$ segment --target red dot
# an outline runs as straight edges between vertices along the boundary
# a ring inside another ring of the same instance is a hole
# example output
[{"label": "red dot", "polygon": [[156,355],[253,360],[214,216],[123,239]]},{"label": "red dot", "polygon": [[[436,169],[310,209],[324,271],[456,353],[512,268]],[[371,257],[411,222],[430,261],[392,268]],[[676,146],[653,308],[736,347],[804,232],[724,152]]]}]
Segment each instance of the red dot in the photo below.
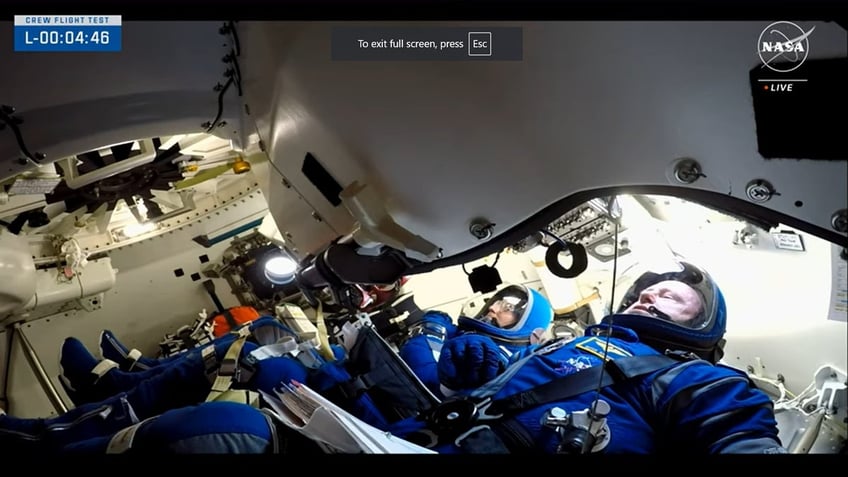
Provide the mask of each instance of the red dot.
[{"label": "red dot", "polygon": [[768,85],[764,85],[763,88],[764,90],[768,90]]}]

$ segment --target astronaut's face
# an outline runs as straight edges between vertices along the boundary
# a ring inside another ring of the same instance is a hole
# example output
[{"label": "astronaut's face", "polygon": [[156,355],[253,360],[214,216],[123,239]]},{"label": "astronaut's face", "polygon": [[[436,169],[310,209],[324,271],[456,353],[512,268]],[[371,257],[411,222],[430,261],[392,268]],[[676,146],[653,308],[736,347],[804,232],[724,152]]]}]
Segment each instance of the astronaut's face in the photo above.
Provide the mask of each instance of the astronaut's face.
[{"label": "astronaut's face", "polygon": [[516,314],[514,305],[507,300],[501,299],[491,303],[487,311],[486,315],[491,321],[489,323],[500,328],[504,328],[512,325],[516,323],[518,319]]},{"label": "astronaut's face", "polygon": [[682,282],[669,280],[657,283],[643,290],[636,301],[624,311],[624,313],[663,318],[684,325],[689,322],[699,314],[703,306],[700,296],[693,288]]}]

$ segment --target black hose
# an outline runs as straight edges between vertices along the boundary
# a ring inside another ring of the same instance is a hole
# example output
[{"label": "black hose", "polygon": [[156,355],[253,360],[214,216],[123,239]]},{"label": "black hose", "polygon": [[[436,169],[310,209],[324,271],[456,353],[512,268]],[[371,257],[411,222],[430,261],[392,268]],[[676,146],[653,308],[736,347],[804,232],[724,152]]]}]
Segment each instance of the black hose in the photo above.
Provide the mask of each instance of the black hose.
[{"label": "black hose", "polygon": [[221,89],[218,96],[218,109],[217,114],[215,118],[209,125],[206,130],[207,133],[211,132],[217,125],[221,118],[223,113],[223,98],[228,88],[232,85],[234,80],[232,76],[229,79]]},{"label": "black hose", "polygon": [[233,78],[235,78],[235,83],[238,90],[238,95],[241,97],[243,94],[241,82],[241,73],[238,61],[235,56],[233,56],[232,63],[234,70],[234,74]]},{"label": "black hose", "polygon": [[240,41],[236,29],[234,21],[228,21],[229,32],[232,34],[236,56],[240,56]]}]

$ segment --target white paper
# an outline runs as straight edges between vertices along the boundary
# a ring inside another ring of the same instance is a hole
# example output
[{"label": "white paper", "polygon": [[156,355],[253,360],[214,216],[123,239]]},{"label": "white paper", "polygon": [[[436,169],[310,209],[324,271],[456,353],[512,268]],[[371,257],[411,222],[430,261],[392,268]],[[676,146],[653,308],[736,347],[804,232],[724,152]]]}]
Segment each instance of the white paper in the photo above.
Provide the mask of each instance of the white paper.
[{"label": "white paper", "polygon": [[831,244],[832,266],[832,274],[831,295],[828,320],[848,322],[848,262],[839,256],[843,248],[835,244]]},{"label": "white paper", "polygon": [[283,384],[283,388],[274,397],[262,391],[263,396],[282,422],[289,427],[318,442],[325,444],[330,447],[329,451],[344,453],[373,453],[380,454],[401,453],[436,454],[431,450],[417,445],[374,427],[355,417],[303,384],[296,383],[290,386]]},{"label": "white paper", "polygon": [[269,358],[283,356],[292,352],[298,349],[298,345],[292,336],[277,343],[268,345],[260,346],[249,354],[258,360],[263,360]]},{"label": "white paper", "polygon": [[265,392],[260,390],[260,392],[268,405],[270,405],[275,415],[282,423],[318,443],[322,449],[329,453],[358,453],[360,452],[356,441],[343,433],[334,432],[328,435],[325,430],[326,426],[325,419],[326,413],[315,417],[315,421],[308,424],[303,422],[283,405],[281,401]]}]

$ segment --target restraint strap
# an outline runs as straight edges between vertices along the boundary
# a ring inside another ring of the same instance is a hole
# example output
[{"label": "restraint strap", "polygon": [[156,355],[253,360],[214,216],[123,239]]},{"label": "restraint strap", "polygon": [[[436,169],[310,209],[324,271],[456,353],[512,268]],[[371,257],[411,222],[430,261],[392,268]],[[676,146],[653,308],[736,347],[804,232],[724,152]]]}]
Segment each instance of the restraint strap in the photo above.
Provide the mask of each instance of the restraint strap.
[{"label": "restraint strap", "polygon": [[493,401],[488,412],[492,414],[511,414],[521,410],[535,407],[544,404],[563,400],[598,388],[599,384],[604,387],[623,380],[647,374],[680,362],[680,359],[664,355],[652,355],[648,356],[631,356],[605,362],[604,366],[594,366],[513,395]]},{"label": "restraint strap", "polygon": [[222,312],[222,314],[230,327],[231,330],[234,330],[239,327],[239,325],[234,318],[230,310],[225,308]]},{"label": "restraint strap", "polygon": [[533,439],[522,425],[510,416],[522,410],[553,402],[560,401],[598,388],[599,384],[603,387],[631,378],[647,374],[680,362],[682,357],[678,355],[653,355],[649,356],[632,356],[606,361],[604,365],[592,367],[502,399],[493,401],[487,412],[493,414],[506,414],[503,418],[486,426],[476,426],[456,439],[456,444],[470,452],[504,453],[504,448],[513,453],[526,453],[534,450]]},{"label": "restraint strap", "polygon": [[216,397],[213,401],[220,402],[224,401],[245,404],[255,408],[260,408],[261,402],[261,395],[257,392],[244,389],[229,389]]},{"label": "restraint strap", "polygon": [[318,338],[319,342],[318,351],[324,358],[334,362],[335,357],[329,342],[328,335],[328,331],[324,320],[322,308],[322,302],[319,301],[316,310],[316,327],[318,331]]},{"label": "restraint strap", "polygon": [[206,402],[218,400],[221,395],[230,390],[238,365],[238,359],[247,337],[248,333],[239,333],[239,337],[231,344],[226,353],[224,359],[219,365],[216,377],[212,385],[210,393],[206,398]]}]

